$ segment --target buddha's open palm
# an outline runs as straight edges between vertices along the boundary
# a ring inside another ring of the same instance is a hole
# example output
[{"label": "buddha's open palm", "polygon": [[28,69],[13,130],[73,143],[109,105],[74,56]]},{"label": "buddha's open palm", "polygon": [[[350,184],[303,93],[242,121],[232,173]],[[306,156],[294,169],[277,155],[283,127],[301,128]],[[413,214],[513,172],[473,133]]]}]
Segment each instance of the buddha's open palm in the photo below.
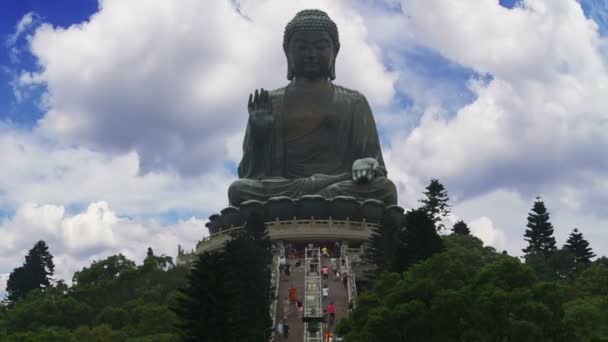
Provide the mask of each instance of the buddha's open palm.
[{"label": "buddha's open palm", "polygon": [[274,123],[274,117],[272,113],[272,107],[268,91],[263,89],[255,90],[254,94],[250,94],[248,104],[248,110],[250,117],[250,123],[253,134],[258,137],[267,137]]},{"label": "buddha's open palm", "polygon": [[375,176],[377,171],[380,166],[377,160],[371,157],[367,158],[359,159],[355,160],[352,166],[352,178],[354,182],[359,183],[363,183],[370,182]]}]

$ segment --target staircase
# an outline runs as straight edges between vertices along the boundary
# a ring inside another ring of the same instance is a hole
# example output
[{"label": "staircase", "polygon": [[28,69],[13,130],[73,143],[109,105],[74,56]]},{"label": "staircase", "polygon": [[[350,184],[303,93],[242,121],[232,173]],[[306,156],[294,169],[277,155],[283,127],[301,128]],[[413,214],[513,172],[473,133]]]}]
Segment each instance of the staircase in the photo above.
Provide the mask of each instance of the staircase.
[{"label": "staircase", "polygon": [[[355,299],[356,292],[353,279],[349,278],[348,287],[344,286],[341,278],[336,278],[332,273],[327,281],[323,280],[320,271],[323,265],[331,266],[330,258],[322,257],[317,246],[313,248],[307,248],[305,252],[294,258],[287,259],[291,267],[291,273],[289,277],[284,274],[278,275],[278,286],[275,316],[275,326],[281,320],[285,319],[289,326],[289,333],[287,339],[274,332],[274,341],[297,342],[324,342],[322,336],[327,330],[319,323],[319,332],[312,334],[307,331],[311,322],[305,323],[304,320],[310,320],[316,318],[322,318],[323,311],[332,301],[336,307],[336,323],[348,315],[349,301]],[[300,318],[297,308],[295,304],[288,304],[286,310],[285,298],[289,299],[289,290],[292,285],[296,288],[298,297],[304,300],[304,319]],[[329,297],[327,302],[323,303],[321,291],[323,284],[327,284],[329,289]],[[334,331],[336,324],[326,328],[330,331]],[[349,271],[348,260],[345,260],[347,271]],[[294,267],[299,260],[300,266]],[[340,262],[338,257],[338,268]]]}]

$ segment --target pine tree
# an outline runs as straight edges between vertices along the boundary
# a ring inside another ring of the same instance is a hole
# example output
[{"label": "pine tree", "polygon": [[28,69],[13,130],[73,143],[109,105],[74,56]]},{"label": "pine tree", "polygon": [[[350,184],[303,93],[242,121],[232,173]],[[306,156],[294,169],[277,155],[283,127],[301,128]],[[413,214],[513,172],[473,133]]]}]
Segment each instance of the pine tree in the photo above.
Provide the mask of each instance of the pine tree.
[{"label": "pine tree", "polygon": [[379,225],[373,229],[365,256],[366,260],[375,265],[376,269],[366,276],[374,280],[381,272],[390,270],[394,262],[396,250],[402,242],[397,239],[397,234],[403,227],[398,226],[386,219],[383,219],[380,225]]},{"label": "pine tree", "polygon": [[441,238],[438,234],[436,229],[435,222],[428,212],[421,208],[408,211],[405,215],[405,227],[397,233],[396,241],[402,242],[397,247],[395,251],[395,256],[391,265],[389,271],[401,273],[407,270],[411,265],[429,258],[433,255],[445,251],[445,247]]},{"label": "pine tree", "polygon": [[462,220],[459,220],[461,221],[456,222],[452,228],[453,233],[456,234],[466,235],[470,235],[470,229],[469,229],[467,224]]},{"label": "pine tree", "polygon": [[450,212],[450,207],[448,203],[449,199],[447,191],[441,183],[436,179],[432,179],[427,187],[425,192],[423,193],[426,197],[418,201],[424,204],[421,208],[427,212],[433,220],[438,231],[445,228],[445,226],[442,221]]},{"label": "pine tree", "polygon": [[582,233],[575,228],[569,237],[565,245],[564,244],[564,249],[570,250],[574,256],[574,260],[575,268],[579,267],[582,265],[589,265],[591,262],[591,258],[596,256],[592,250],[589,246],[589,242],[584,238]]},{"label": "pine tree", "polygon": [[239,306],[236,300],[237,294],[236,289],[226,285],[233,273],[229,268],[226,259],[226,254],[222,252],[215,252],[211,253],[203,253],[199,255],[188,277],[189,285],[180,291],[181,296],[177,299],[177,305],[172,308],[180,319],[178,327],[182,341],[210,341],[236,341],[235,329],[233,321],[234,309]]},{"label": "pine tree", "polygon": [[35,289],[46,288],[51,286],[51,277],[54,272],[53,256],[51,255],[45,242],[40,239],[34,246],[25,257],[25,261],[24,265],[13,270],[9,276],[6,289],[8,302],[13,303],[19,299],[24,297],[31,291]]},{"label": "pine tree", "polygon": [[234,234],[232,239],[227,242],[223,251],[203,254],[199,257],[189,277],[189,286],[181,291],[181,296],[174,310],[181,321],[179,327],[183,341],[267,341],[272,331],[269,309],[271,301],[270,266],[271,261],[270,243],[266,226],[261,217],[250,217],[245,228]]},{"label": "pine tree", "polygon": [[532,209],[532,211],[528,216],[527,228],[524,235],[525,239],[529,244],[523,251],[526,255],[533,254],[538,254],[546,258],[552,255],[556,250],[556,242],[553,235],[554,229],[549,220],[549,213],[548,213],[544,203],[537,197]]}]

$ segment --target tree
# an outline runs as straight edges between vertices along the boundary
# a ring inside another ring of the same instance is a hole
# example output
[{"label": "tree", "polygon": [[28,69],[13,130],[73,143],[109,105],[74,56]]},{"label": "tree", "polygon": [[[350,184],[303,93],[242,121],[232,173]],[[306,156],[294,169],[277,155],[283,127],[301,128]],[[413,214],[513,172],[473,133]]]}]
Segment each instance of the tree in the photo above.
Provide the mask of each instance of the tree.
[{"label": "tree", "polygon": [[569,237],[564,247],[572,252],[574,256],[575,269],[582,267],[580,266],[589,265],[591,262],[591,258],[596,257],[592,250],[589,246],[589,242],[583,238],[583,234],[575,228]]},{"label": "tree", "polygon": [[452,249],[438,254],[409,268],[402,276],[395,273],[383,273],[371,290],[358,297],[358,305],[351,315],[340,322],[336,330],[348,341],[361,342],[401,341],[567,341],[559,338],[563,332],[562,316],[563,289],[555,284],[538,282],[532,270],[515,258],[501,255],[476,245],[474,238],[460,235],[450,235]]},{"label": "tree", "polygon": [[407,270],[411,265],[429,258],[435,254],[443,252],[445,249],[443,242],[435,229],[435,222],[428,212],[421,208],[408,211],[405,215],[405,229],[398,231],[396,240],[402,242],[397,246],[393,260],[388,271],[401,273]]},{"label": "tree", "polygon": [[188,286],[182,290],[174,310],[180,320],[179,327],[183,341],[267,341],[272,331],[269,309],[271,299],[270,268],[271,259],[270,246],[266,226],[260,217],[250,217],[244,229],[234,234],[232,239],[227,242],[223,251],[201,254],[190,274]]},{"label": "tree", "polygon": [[546,258],[552,255],[556,250],[556,242],[553,235],[554,229],[549,220],[549,214],[545,206],[544,202],[540,200],[540,197],[537,197],[532,209],[532,211],[528,216],[527,228],[525,232],[525,240],[530,244],[522,251],[528,255],[534,253],[539,254]]},{"label": "tree", "polygon": [[54,272],[53,256],[51,255],[45,242],[40,240],[32,248],[25,257],[25,261],[24,265],[13,270],[9,276],[6,289],[7,293],[7,299],[9,303],[14,303],[19,299],[24,297],[30,292],[35,289],[46,288],[51,286],[51,277]]},{"label": "tree", "polygon": [[469,229],[467,224],[462,220],[459,220],[461,221],[456,222],[452,228],[453,233],[456,234],[466,235],[470,235],[470,229]]},{"label": "tree", "polygon": [[449,199],[447,191],[441,183],[436,179],[432,179],[427,187],[425,192],[423,193],[426,197],[418,201],[424,203],[421,209],[427,212],[433,220],[438,231],[445,228],[445,226],[442,221],[450,212],[450,207],[448,203]]},{"label": "tree", "polygon": [[400,230],[405,228],[393,222],[385,216],[381,223],[373,229],[365,256],[366,260],[375,266],[375,270],[365,276],[374,279],[382,272],[391,269],[394,262],[396,252],[395,252],[398,247],[403,247],[403,242],[397,239],[397,235]]},{"label": "tree", "polygon": [[444,250],[443,243],[435,228],[435,222],[423,208],[409,210],[398,223],[390,219],[384,219],[379,226],[375,228],[370,239],[370,244],[365,258],[377,267],[372,274],[366,275],[374,279],[382,272],[386,271],[400,273],[408,269],[411,265],[428,258],[434,254]]}]

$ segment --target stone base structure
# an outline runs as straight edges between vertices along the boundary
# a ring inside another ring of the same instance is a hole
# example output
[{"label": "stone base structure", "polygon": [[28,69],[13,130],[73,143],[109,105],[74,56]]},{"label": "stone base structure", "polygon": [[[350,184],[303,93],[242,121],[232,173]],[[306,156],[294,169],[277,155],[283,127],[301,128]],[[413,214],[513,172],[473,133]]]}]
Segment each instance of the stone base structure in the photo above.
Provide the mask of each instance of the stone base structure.
[{"label": "stone base structure", "polygon": [[371,199],[360,202],[352,197],[340,196],[329,200],[317,195],[308,195],[296,200],[286,197],[274,197],[265,202],[252,200],[244,202],[240,207],[228,207],[222,210],[220,214],[211,215],[206,225],[209,230],[210,236],[197,244],[196,249],[197,253],[212,251],[222,248],[223,244],[231,237],[230,233],[243,228],[246,222],[246,218],[254,212],[264,216],[267,225],[270,239],[276,246],[282,246],[287,243],[306,243],[325,244],[339,242],[342,248],[347,248],[354,252],[352,246],[363,250],[374,229],[384,220],[402,220],[404,209],[396,205],[385,206],[383,202]]}]

